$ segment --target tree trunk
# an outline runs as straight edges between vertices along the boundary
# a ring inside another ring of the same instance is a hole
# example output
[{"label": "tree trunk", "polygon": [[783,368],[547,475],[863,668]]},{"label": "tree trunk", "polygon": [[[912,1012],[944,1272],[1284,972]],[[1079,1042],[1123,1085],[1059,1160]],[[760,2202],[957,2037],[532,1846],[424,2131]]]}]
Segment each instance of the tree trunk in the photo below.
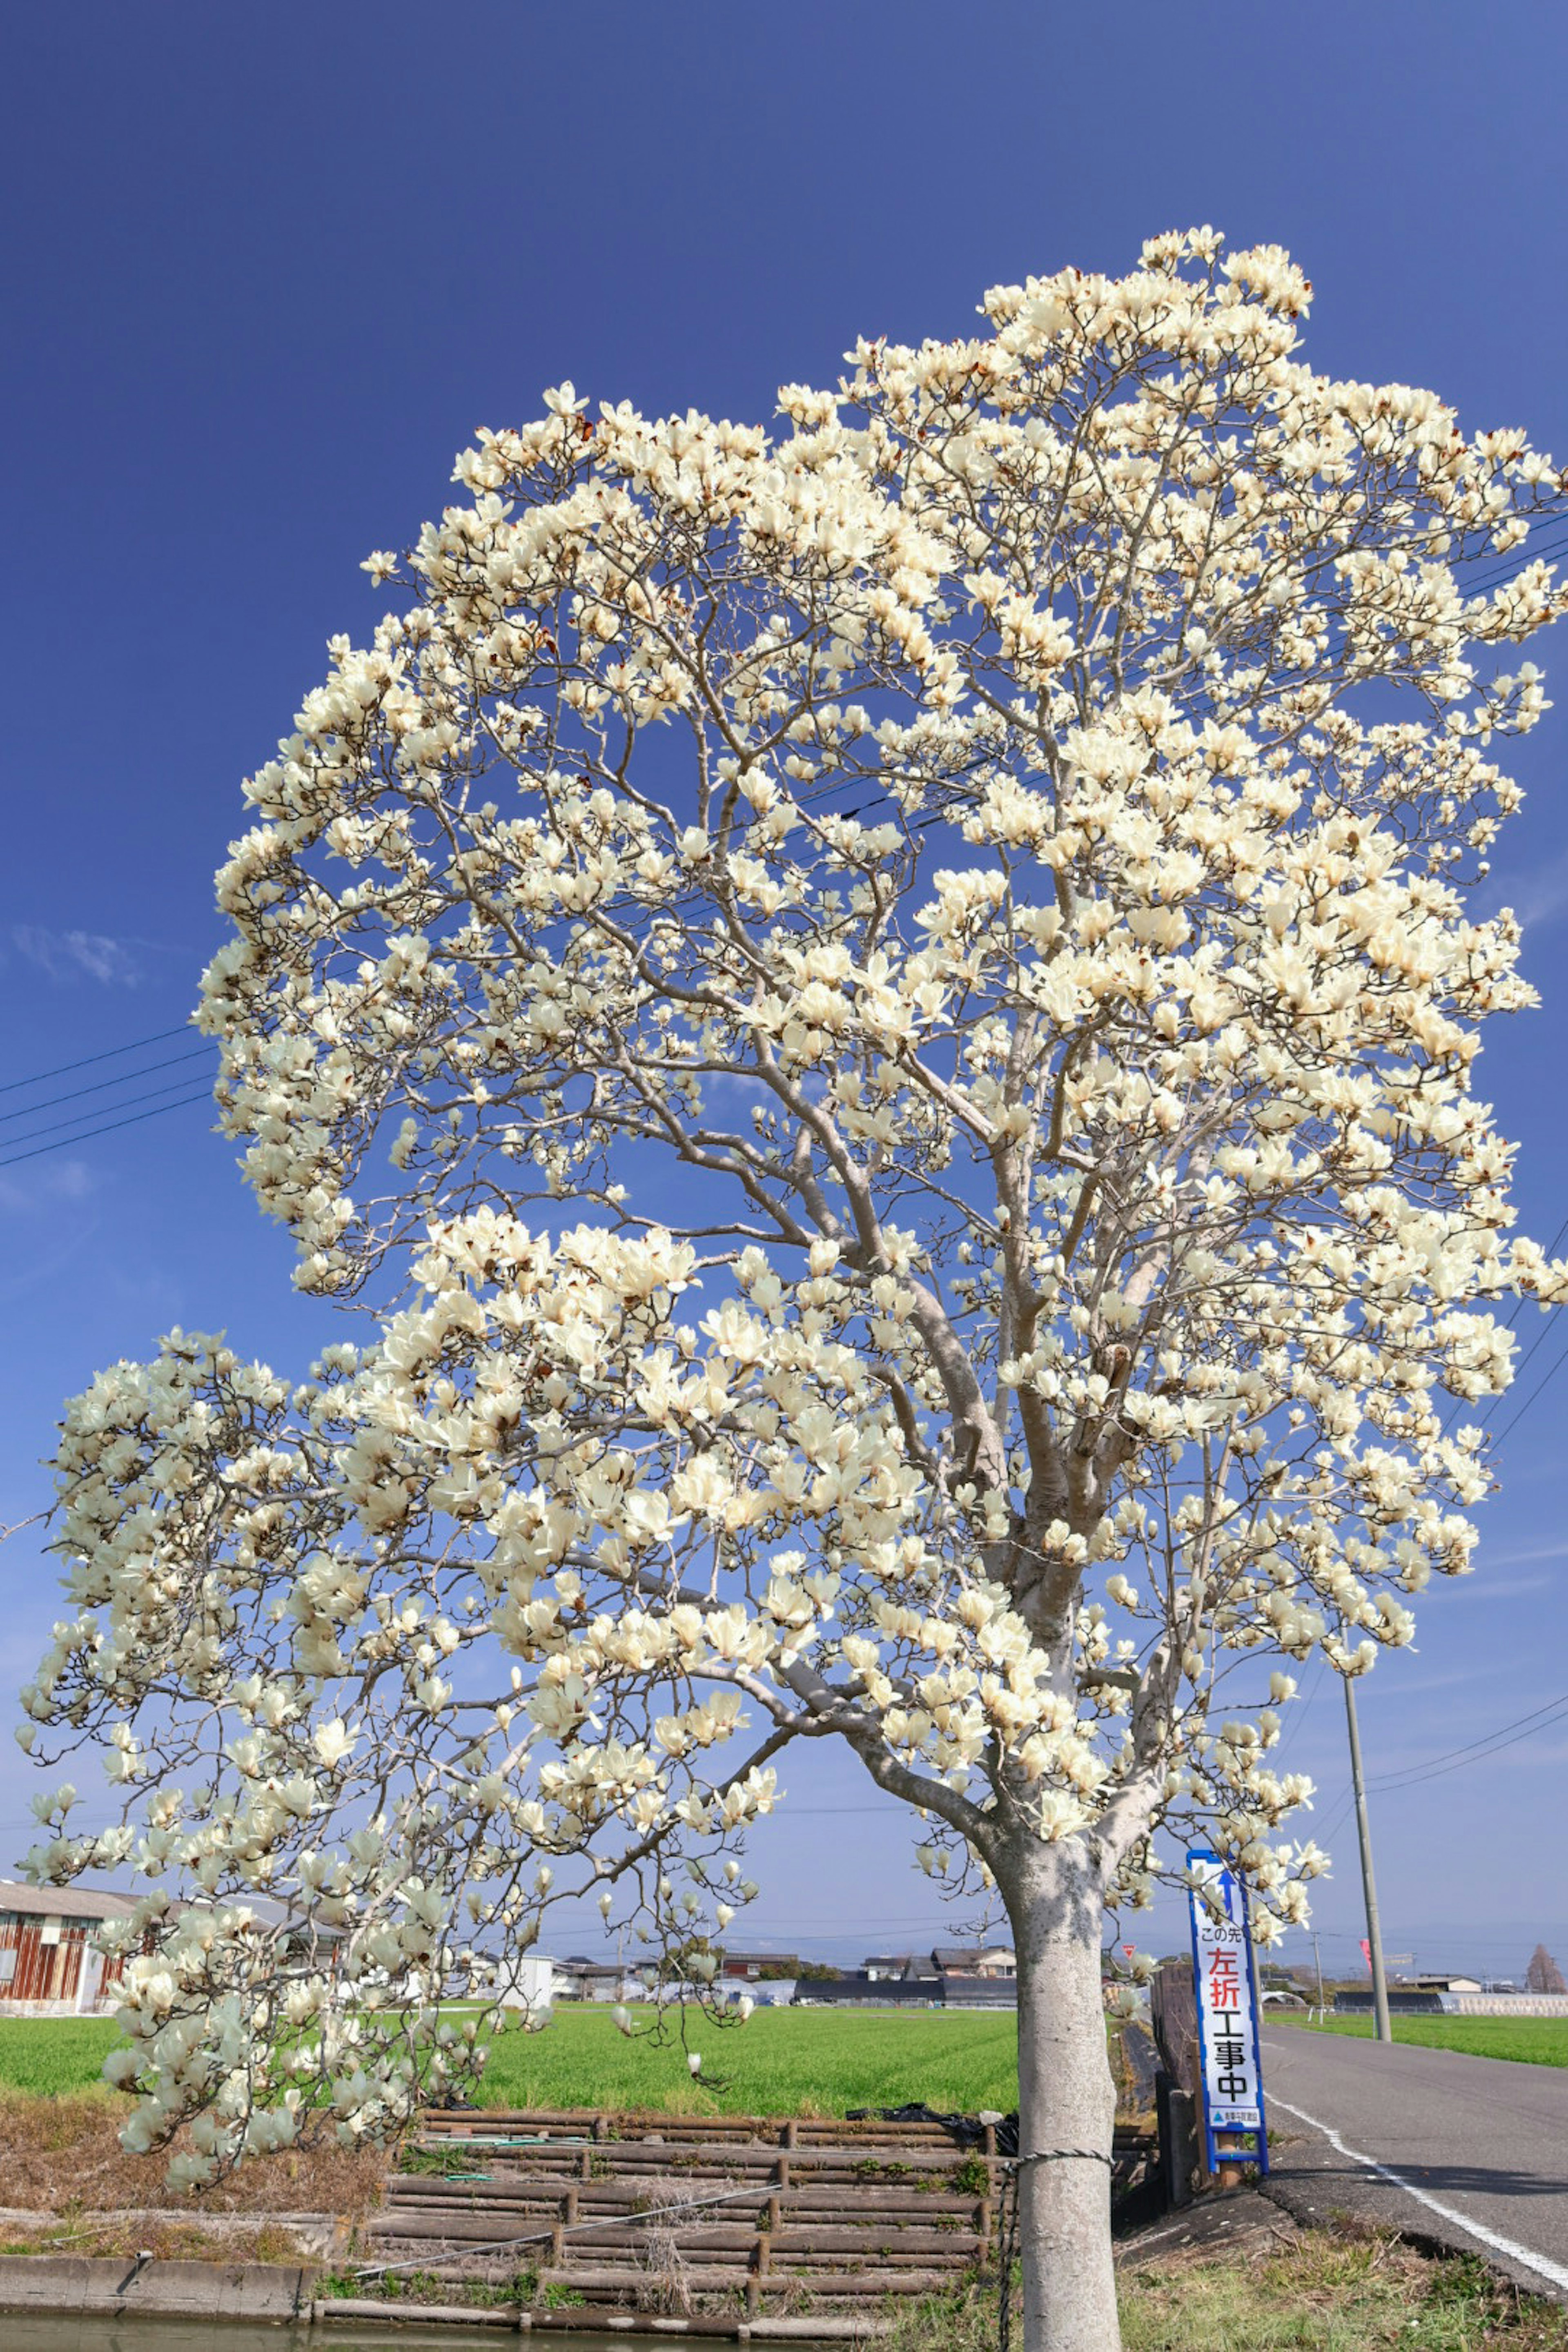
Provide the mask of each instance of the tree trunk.
[{"label": "tree trunk", "polygon": [[1115,2096],[1107,2048],[1100,1973],[1102,1901],[1097,1874],[1077,1840],[1026,1849],[997,1873],[1015,1932],[1018,1976],[1020,2157],[1046,2159],[1023,2163],[1018,2178],[1019,2234],[1024,2276],[1024,2352],[1119,2352],[1120,2341],[1110,2230],[1110,2172]]}]

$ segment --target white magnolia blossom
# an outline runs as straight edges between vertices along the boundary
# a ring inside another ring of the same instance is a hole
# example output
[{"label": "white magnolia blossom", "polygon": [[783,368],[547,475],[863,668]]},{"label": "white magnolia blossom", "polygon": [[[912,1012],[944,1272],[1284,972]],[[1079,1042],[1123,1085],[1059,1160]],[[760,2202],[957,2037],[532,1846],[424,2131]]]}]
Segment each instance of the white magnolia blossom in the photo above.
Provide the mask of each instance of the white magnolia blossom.
[{"label": "white magnolia blossom", "polygon": [[[127,1826],[79,1841],[55,1818],[37,1874],[128,1864],[148,1881],[128,2002],[140,2142],[193,2117],[213,2163],[330,2116],[345,2137],[383,2129],[475,2058],[428,2005],[441,1984],[585,1892],[665,1948],[711,1945],[746,1894],[731,1851],[778,1797],[781,1750],[831,1735],[922,1815],[925,1868],[995,1881],[1018,1928],[1026,2013],[1050,1950],[1097,1951],[1103,1906],[1147,1899],[1161,1826],[1197,1823],[1254,1885],[1262,1931],[1300,1919],[1324,1854],[1287,1827],[1312,1790],[1274,1755],[1301,1661],[1357,1674],[1412,1635],[1411,1597],[1470,1568],[1489,1400],[1510,1377],[1503,1300],[1563,1298],[1568,1272],[1512,1230],[1510,1150],[1470,1086],[1482,1017],[1530,1005],[1511,914],[1478,919],[1465,900],[1520,793],[1491,755],[1546,708],[1521,642],[1568,605],[1530,535],[1562,520],[1565,480],[1514,431],[1468,437],[1434,394],[1326,379],[1296,354],[1310,289],[1277,248],[1227,255],[1209,230],[1156,238],[1123,280],[1071,272],[991,291],[973,338],[857,349],[837,391],[784,388],[781,432],[550,395],[537,423],[479,435],[441,520],[367,568],[403,596],[363,646],[347,639],[247,793],[255,816],[218,880],[233,935],[206,974],[200,1023],[222,1045],[224,1115],[261,1204],[296,1236],[300,1284],[372,1316],[298,1387],[197,1336],[104,1373],[70,1409],[58,1458],[70,1611],[26,1702],[44,1747],[109,1737]],[[257,1894],[340,1936],[341,1969],[243,1918]],[[1069,2196],[1058,2165],[1028,2193]]]}]

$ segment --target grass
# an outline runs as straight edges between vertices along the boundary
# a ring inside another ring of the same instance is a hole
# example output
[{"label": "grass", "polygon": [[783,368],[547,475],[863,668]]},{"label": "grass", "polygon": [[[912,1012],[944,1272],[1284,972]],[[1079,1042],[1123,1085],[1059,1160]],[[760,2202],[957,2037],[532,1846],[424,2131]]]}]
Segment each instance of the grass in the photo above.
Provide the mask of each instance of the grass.
[{"label": "grass", "polygon": [[[538,2035],[508,2029],[494,2040],[479,2097],[483,2105],[647,2108],[667,2112],[841,2116],[850,2107],[893,2105],[922,2100],[941,2110],[1012,2109],[1016,2105],[1016,2021],[1012,2011],[946,2014],[760,2009],[745,2026],[717,2027],[702,2017],[688,2019],[688,2042],[704,2056],[704,2081],[693,2084],[675,2019],[662,2042],[645,2031],[629,2039],[616,2030],[605,2007],[559,2008],[553,2024]],[[119,2038],[112,2022],[98,2020],[0,2020],[0,2088],[58,2096],[100,2087],[102,2061]],[[638,2011],[639,2027],[651,2024],[652,2011]]]},{"label": "grass", "polygon": [[[1124,2352],[1568,2352],[1568,2311],[1517,2294],[1472,2259],[1432,2261],[1388,2236],[1315,2229],[1300,2232],[1261,2258],[1232,2248],[1163,2255],[1122,2269],[1119,2285]],[[995,2292],[971,2288],[954,2295],[930,2298],[898,2314],[884,2352],[993,2352],[998,2336]],[[1021,2314],[1017,2314],[1012,2340],[1021,2341]]]},{"label": "grass", "polygon": [[666,2042],[642,2032],[628,2040],[616,2029],[605,2008],[558,2009],[553,2024],[539,2035],[510,2030],[493,2042],[480,2095],[481,2105],[495,2106],[570,2106],[686,2113],[842,2116],[850,2108],[924,2102],[940,2110],[1013,2109],[1017,2104],[1016,2022],[1014,2013],[861,2012],[824,2010],[759,2010],[744,2027],[716,2028],[706,2018],[688,2020],[688,2042],[703,2055],[703,2082],[693,2084],[676,2025]]},{"label": "grass", "polygon": [[1239,2263],[1221,2254],[1195,2263],[1132,2273],[1122,2281],[1123,2352],[1286,2352],[1287,2347],[1310,2347],[1316,2352],[1482,2352],[1494,2346],[1518,2352],[1568,2352],[1568,2315],[1554,2305],[1517,2295],[1472,2258],[1432,2262],[1392,2238],[1309,2231],[1289,2247],[1259,2262]]},{"label": "grass", "polygon": [[[666,2111],[842,2115],[847,2107],[924,2100],[939,2109],[1012,2108],[1016,2099],[1014,2015],[759,2010],[746,2027],[722,2030],[692,2020],[688,2037],[704,2053],[706,2084],[692,2084],[680,2042],[620,2037],[604,2008],[563,2009],[546,2033],[505,2032],[495,2043],[483,2093],[487,2104],[662,2108]],[[1120,2279],[1125,2352],[1568,2352],[1568,2311],[1518,2296],[1477,2262],[1430,2260],[1391,2238],[1342,2229],[1295,2232],[1259,2253],[1237,2245],[1129,2255]],[[106,2020],[0,2020],[0,2162],[11,2202],[72,2213],[81,2207],[160,2201],[161,2158],[124,2159],[112,2149],[116,2095],[100,2087],[98,2072],[117,2034]],[[308,2164],[286,2179],[269,2166],[212,2203],[235,2210],[255,2200],[255,2244],[198,2242],[199,2224],[159,2224],[158,2252],[281,2259],[289,2252],[267,2218],[268,2203],[353,2212],[375,2200],[382,2158],[369,2151],[336,2160],[345,2178],[318,2181]],[[1568,2020],[1400,2019],[1398,2039],[1535,2063],[1568,2063]],[[975,2287],[899,2311],[886,2352],[991,2352],[996,2339],[995,2294]],[[121,2231],[73,2233],[69,2250],[106,2253],[151,2243],[147,2221],[133,2218]],[[1367,2021],[1342,2018],[1325,2030],[1365,2033]]]},{"label": "grass", "polygon": [[[1568,2017],[1507,2018],[1453,2015],[1394,2016],[1392,2026],[1395,2042],[1455,2051],[1519,2063],[1568,2067]],[[1289,2023],[1303,2030],[1371,2039],[1374,2029],[1370,2016],[1331,2016],[1320,2023],[1301,2016],[1270,2012],[1268,2023]]]},{"label": "grass", "polygon": [[[183,2205],[166,2186],[164,2151],[134,2158],[120,2148],[116,2135],[128,2103],[100,2086],[46,2095],[0,2087],[0,2201],[12,2210],[59,2216]],[[192,2202],[192,2213],[254,2216],[304,2211],[359,2216],[378,2202],[386,2164],[385,2151],[371,2148],[342,2149],[331,2140],[323,2146],[287,2151],[260,2163],[249,2163]]]},{"label": "grass", "polygon": [[106,2097],[115,2096],[100,2083],[103,2061],[122,2038],[111,2020],[84,2019],[0,2019],[0,2087],[39,2095],[57,2096],[100,2086]]}]

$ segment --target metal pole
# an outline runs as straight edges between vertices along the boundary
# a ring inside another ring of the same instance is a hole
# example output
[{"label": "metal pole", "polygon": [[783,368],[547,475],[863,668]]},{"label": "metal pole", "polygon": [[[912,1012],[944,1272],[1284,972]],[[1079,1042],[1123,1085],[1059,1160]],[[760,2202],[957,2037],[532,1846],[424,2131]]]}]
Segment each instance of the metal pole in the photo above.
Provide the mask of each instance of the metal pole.
[{"label": "metal pole", "polygon": [[1378,1911],[1356,1707],[1353,1694],[1353,1677],[1343,1677],[1348,1722],[1353,1795],[1359,1839],[1373,1988],[1375,2036],[1379,2041],[1393,2043],[1392,2032]]},{"label": "metal pole", "polygon": [[1321,2014],[1326,2015],[1326,2006],[1321,1967],[1320,1936],[1314,1932],[1313,1938],[1314,1958],[1317,1980],[1318,2006]]}]

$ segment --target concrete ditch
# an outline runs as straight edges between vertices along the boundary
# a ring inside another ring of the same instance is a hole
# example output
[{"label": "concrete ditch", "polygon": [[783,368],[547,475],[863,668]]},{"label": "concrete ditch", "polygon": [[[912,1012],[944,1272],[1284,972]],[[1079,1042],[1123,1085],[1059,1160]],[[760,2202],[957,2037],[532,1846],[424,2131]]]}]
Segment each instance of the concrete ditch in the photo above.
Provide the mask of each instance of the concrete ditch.
[{"label": "concrete ditch", "polygon": [[63,2316],[183,2318],[280,2325],[297,2322],[310,2311],[311,2273],[301,2266],[134,2258],[26,2255],[0,2257],[0,2311]]},{"label": "concrete ditch", "polygon": [[863,2343],[880,2331],[877,2323],[823,2315],[809,2319],[775,2315],[747,2321],[592,2309],[531,2310],[310,2295],[310,2272],[292,2265],[155,2260],[132,2261],[40,2255],[0,2257],[0,2314],[48,2319],[100,2317],[145,2323],[178,2321],[318,2329],[327,2341],[336,2327],[374,2326],[391,2334],[408,2327],[557,2336],[583,2330],[639,2338],[720,2338],[744,2343]]}]

